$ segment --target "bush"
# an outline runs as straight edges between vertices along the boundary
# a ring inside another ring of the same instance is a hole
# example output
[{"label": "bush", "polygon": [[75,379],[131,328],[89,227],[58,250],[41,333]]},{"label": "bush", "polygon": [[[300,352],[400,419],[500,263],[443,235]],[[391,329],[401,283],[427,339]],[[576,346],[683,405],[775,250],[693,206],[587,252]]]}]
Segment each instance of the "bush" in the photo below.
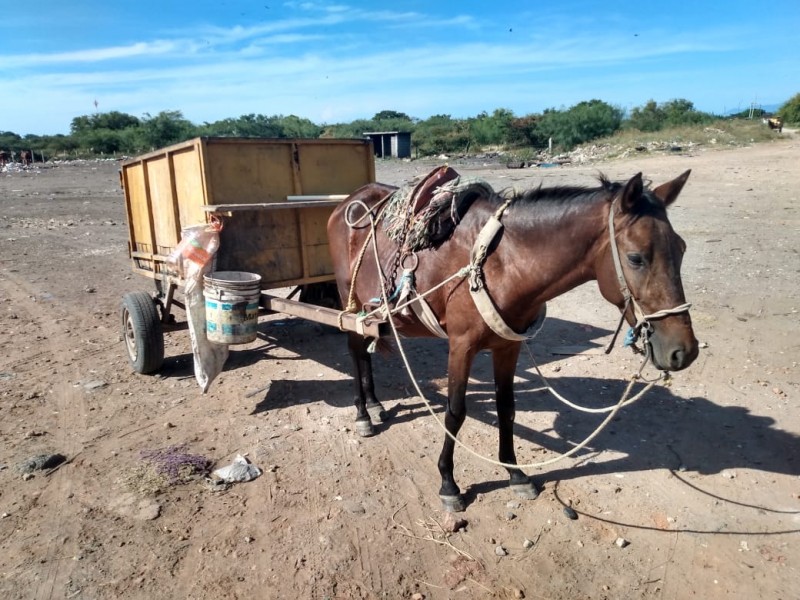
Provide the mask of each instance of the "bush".
[{"label": "bush", "polygon": [[798,93],[789,100],[783,105],[780,108],[776,114],[783,119],[785,123],[800,125],[800,93]]}]

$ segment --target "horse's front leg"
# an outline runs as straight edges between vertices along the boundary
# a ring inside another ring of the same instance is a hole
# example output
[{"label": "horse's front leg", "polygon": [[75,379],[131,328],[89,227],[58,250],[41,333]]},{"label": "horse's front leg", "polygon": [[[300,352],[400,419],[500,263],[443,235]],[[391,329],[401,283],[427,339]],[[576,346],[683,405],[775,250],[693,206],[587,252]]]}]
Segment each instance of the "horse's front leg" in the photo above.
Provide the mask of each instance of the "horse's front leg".
[{"label": "horse's front leg", "polygon": [[455,443],[454,439],[457,435],[466,417],[466,388],[470,370],[475,353],[472,346],[467,344],[459,345],[451,340],[448,362],[448,399],[445,417],[445,428],[450,435],[446,435],[438,462],[438,467],[442,481],[439,493],[444,510],[448,512],[461,512],[465,510],[466,505],[459,488],[454,479],[454,457]]},{"label": "horse's front leg", "polygon": [[367,350],[368,340],[355,333],[348,333],[348,346],[353,363],[354,383],[355,389],[354,402],[356,409],[356,430],[359,435],[367,437],[375,433],[373,422],[380,424],[387,418],[383,407],[375,395],[374,383],[371,356]]},{"label": "horse's front leg", "polygon": [[[499,447],[498,456],[500,461],[507,464],[516,465],[517,461],[515,455],[513,429],[515,418],[515,405],[513,389],[514,376],[521,346],[520,342],[512,342],[502,348],[494,350],[492,354],[495,383],[496,401],[499,435]],[[509,481],[511,489],[519,496],[526,499],[534,499],[538,496],[538,492],[534,484],[524,472],[518,468],[506,467],[509,474]]]}]

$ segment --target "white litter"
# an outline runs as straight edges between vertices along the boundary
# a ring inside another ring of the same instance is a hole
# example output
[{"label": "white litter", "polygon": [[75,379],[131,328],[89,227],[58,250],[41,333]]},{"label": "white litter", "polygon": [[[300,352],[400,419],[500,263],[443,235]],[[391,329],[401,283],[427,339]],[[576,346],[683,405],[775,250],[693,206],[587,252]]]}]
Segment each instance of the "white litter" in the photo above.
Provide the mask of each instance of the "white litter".
[{"label": "white litter", "polygon": [[213,471],[213,475],[227,483],[245,482],[253,480],[262,474],[262,470],[248,461],[247,458],[238,453],[231,465]]}]

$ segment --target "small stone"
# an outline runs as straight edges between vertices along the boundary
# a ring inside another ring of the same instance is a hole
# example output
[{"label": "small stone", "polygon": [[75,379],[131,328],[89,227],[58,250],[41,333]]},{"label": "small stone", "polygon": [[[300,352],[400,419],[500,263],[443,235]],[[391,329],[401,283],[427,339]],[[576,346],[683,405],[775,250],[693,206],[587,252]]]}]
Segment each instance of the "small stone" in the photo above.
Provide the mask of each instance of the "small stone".
[{"label": "small stone", "polygon": [[349,513],[357,515],[362,515],[366,512],[364,507],[361,503],[354,501],[349,501],[342,502],[344,507]]},{"label": "small stone", "polygon": [[245,543],[251,544],[254,540],[254,538],[250,536],[245,536],[244,539]]},{"label": "small stone", "polygon": [[505,518],[507,521],[511,521],[515,519],[516,518],[516,514],[510,511],[509,511],[507,512],[506,513]]},{"label": "small stone", "polygon": [[168,421],[164,423],[164,428],[168,429],[173,428],[176,426],[172,423]]},{"label": "small stone", "polygon": [[529,549],[533,547],[535,543],[531,540],[527,538],[525,538],[523,542],[523,546],[525,549]]},{"label": "small stone", "polygon": [[565,506],[563,510],[564,514],[571,520],[576,520],[578,519],[578,515],[575,510],[571,507],[567,506]]},{"label": "small stone", "polygon": [[501,545],[497,545],[495,549],[495,554],[498,556],[506,556],[508,553],[506,549]]},{"label": "small stone", "polygon": [[92,391],[103,388],[108,386],[107,382],[96,380],[94,381],[90,381],[83,384],[84,389],[88,391]]},{"label": "small stone", "polygon": [[31,473],[26,473],[28,472],[24,473],[23,472],[22,477],[23,481],[28,481],[34,477],[35,476]]},{"label": "small stone", "polygon": [[442,523],[442,527],[446,532],[451,533],[455,533],[467,527],[468,523],[466,520],[456,517],[453,513],[447,512],[444,518]]},{"label": "small stone", "polygon": [[513,588],[513,597],[518,600],[520,600],[525,598],[525,594],[524,593],[521,589]]},{"label": "small stone", "polygon": [[415,592],[411,597],[412,600],[425,600],[425,595],[419,592]]},{"label": "small stone", "polygon": [[619,547],[619,548],[623,548],[627,547],[630,543],[629,541],[624,538],[620,537],[618,537],[615,542],[615,545]]},{"label": "small stone", "polygon": [[733,479],[736,477],[736,473],[732,471],[728,470],[723,470],[721,473],[722,476],[727,479]]},{"label": "small stone", "polygon": [[506,508],[513,509],[519,509],[521,506],[520,502],[516,501],[510,501],[506,503]]},{"label": "small stone", "polygon": [[5,512],[0,515],[0,518],[4,518],[3,519],[10,517],[10,514],[6,512]]}]

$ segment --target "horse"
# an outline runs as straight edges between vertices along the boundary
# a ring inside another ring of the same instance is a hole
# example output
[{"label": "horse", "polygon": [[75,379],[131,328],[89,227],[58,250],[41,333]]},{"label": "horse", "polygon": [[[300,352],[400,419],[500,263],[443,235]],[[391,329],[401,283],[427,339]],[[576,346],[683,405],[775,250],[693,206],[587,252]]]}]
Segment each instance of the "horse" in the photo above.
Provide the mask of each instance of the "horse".
[{"label": "horse", "polygon": [[[397,288],[396,273],[399,265],[413,269],[415,291],[425,297],[435,325],[426,326],[413,310],[392,315],[397,331],[405,337],[433,337],[437,324],[448,340],[448,388],[444,423],[447,431],[438,460],[441,483],[439,494],[444,510],[457,513],[467,508],[454,477],[454,440],[466,417],[467,382],[474,358],[480,350],[491,350],[499,434],[498,458],[506,465],[512,490],[523,498],[534,499],[538,494],[537,486],[517,465],[513,442],[514,406],[513,383],[523,333],[541,320],[546,302],[587,281],[596,280],[602,297],[620,309],[621,317],[633,327],[646,332],[645,347],[655,368],[674,372],[688,367],[699,354],[679,272],[686,245],[668,220],[667,209],[678,197],[691,172],[687,172],[653,189],[644,184],[641,172],[624,182],[612,182],[600,174],[598,187],[541,187],[503,196],[481,187],[469,195],[454,214],[452,226],[435,243],[413,252],[388,235],[378,213],[397,188],[379,183],[367,184],[357,190],[331,212],[327,229],[336,282],[344,306],[353,311],[381,295],[381,277],[386,277],[389,289]],[[375,394],[369,339],[350,331],[347,344],[353,361],[357,433],[367,437],[375,432],[371,417],[379,424],[388,416]],[[469,264],[470,278],[455,276]],[[477,300],[475,287],[485,290],[483,302]],[[495,234],[486,235],[487,223],[494,223]]]},{"label": "horse", "polygon": [[4,150],[0,150],[0,168],[4,167],[9,161],[10,163],[10,153]]},{"label": "horse", "polygon": [[20,160],[23,166],[23,167],[27,167],[31,165],[32,159],[32,155],[31,151],[27,150],[20,150]]}]

